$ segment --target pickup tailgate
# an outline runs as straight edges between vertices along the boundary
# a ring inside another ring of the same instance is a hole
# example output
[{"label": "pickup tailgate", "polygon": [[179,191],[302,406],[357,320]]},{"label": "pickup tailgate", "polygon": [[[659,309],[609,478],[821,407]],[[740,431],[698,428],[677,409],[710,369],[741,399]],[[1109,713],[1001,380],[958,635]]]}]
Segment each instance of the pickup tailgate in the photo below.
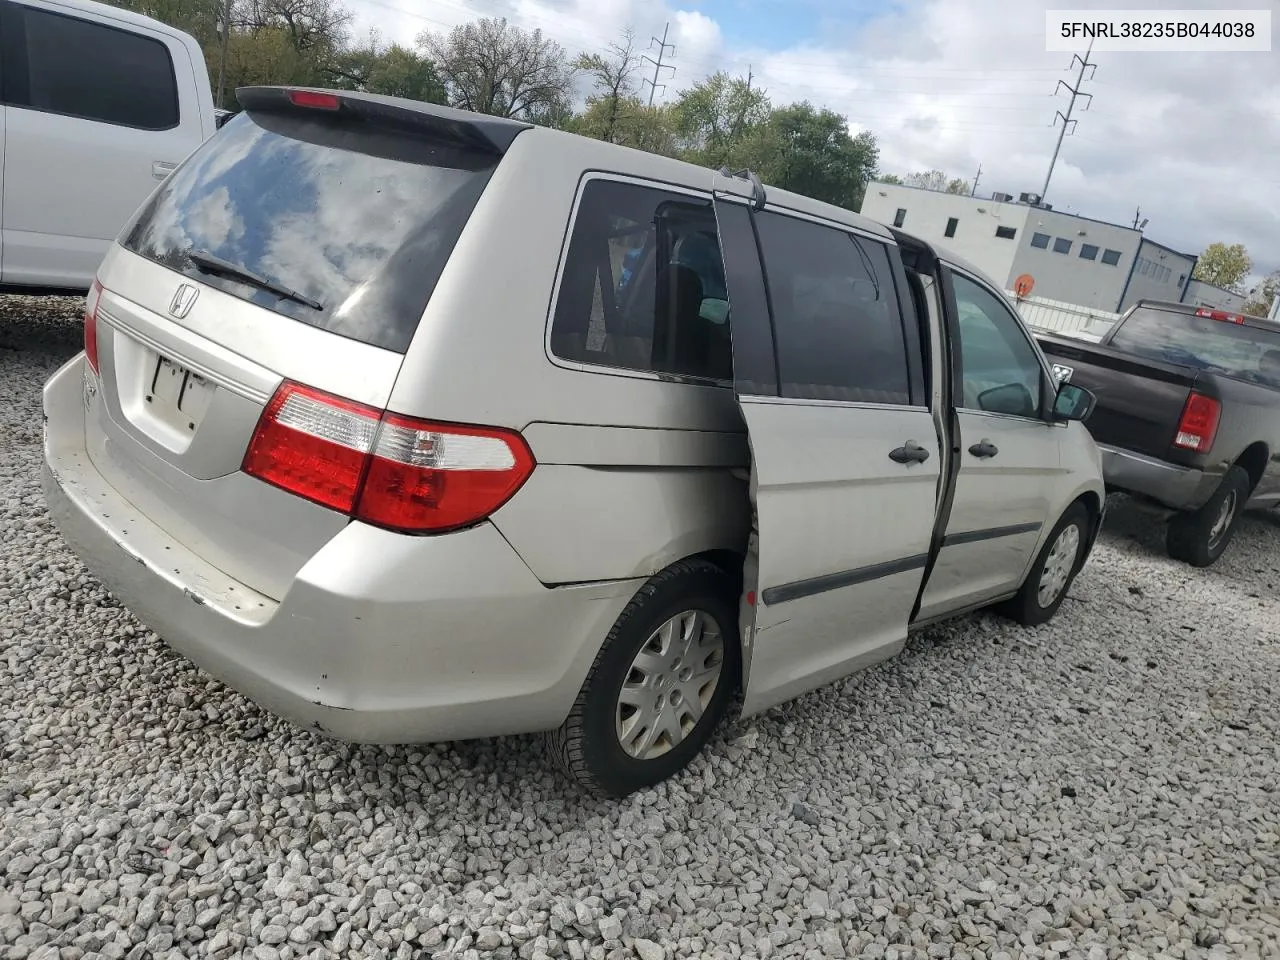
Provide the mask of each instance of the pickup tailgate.
[{"label": "pickup tailgate", "polygon": [[1069,368],[1068,380],[1093,392],[1098,404],[1088,422],[1088,429],[1098,443],[1121,448],[1161,459],[1167,459],[1187,397],[1197,382],[1197,371],[1192,368],[1140,358],[1103,346],[1042,334],[1036,339],[1055,368]]}]

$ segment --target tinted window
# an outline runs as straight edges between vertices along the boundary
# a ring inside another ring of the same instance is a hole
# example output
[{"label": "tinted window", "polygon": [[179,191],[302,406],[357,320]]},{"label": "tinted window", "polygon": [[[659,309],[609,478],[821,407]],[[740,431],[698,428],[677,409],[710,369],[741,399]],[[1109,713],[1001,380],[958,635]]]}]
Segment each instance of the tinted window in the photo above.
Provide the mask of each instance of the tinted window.
[{"label": "tinted window", "polygon": [[578,362],[723,380],[732,378],[732,355],[729,334],[727,290],[711,201],[629,184],[594,179],[585,186],[574,224],[552,326],[551,345],[556,356]]},{"label": "tinted window", "polygon": [[[122,235],[125,248],[270,310],[331,332],[401,353],[407,348],[433,288],[488,178],[493,160],[425,140],[366,128],[357,139],[326,115],[287,116],[242,112],[171,175]],[[208,253],[321,303],[319,310],[218,274],[199,272],[186,255],[193,250]]]},{"label": "tinted window", "polygon": [[1014,239],[1016,236],[1016,228],[1013,228],[1005,226],[997,226],[995,233],[995,237],[1003,239]]},{"label": "tinted window", "polygon": [[1064,238],[1055,238],[1053,249],[1055,253],[1064,254],[1069,253],[1073,242]]},{"label": "tinted window", "polygon": [[1032,235],[1031,246],[1037,248],[1047,248],[1050,238],[1047,234],[1037,232]]},{"label": "tinted window", "polygon": [[[13,8],[11,26],[20,23],[22,28],[5,32],[5,95],[8,103],[55,113],[138,128],[158,130],[172,128],[179,123],[178,94],[172,62],[167,47],[158,40],[76,18],[19,6]],[[25,47],[18,41],[25,36]]]},{"label": "tinted window", "polygon": [[994,294],[965,277],[953,274],[960,333],[961,372],[963,387],[962,407],[969,409],[1034,417],[1040,412],[1043,371],[1037,352],[1011,312]]},{"label": "tinted window", "polygon": [[1102,258],[1102,263],[1113,266],[1118,264],[1121,255],[1120,251],[1108,249],[1103,252]]},{"label": "tinted window", "polygon": [[1097,258],[1099,248],[1095,245],[1089,244],[1082,244],[1079,255],[1081,259],[1094,260]]},{"label": "tinted window", "polygon": [[857,239],[844,231],[765,211],[757,220],[774,322],[782,397],[905,404],[910,402],[905,340],[887,249],[879,243]]},{"label": "tinted window", "polygon": [[1109,346],[1142,358],[1182,365],[1261,383],[1280,389],[1280,331],[1176,312],[1139,308],[1117,327]]}]

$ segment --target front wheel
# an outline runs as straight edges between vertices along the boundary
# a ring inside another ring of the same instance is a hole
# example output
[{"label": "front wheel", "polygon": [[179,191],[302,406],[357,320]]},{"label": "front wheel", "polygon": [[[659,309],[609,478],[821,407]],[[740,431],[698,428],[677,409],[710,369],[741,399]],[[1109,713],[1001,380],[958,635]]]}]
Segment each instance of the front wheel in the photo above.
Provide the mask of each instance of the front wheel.
[{"label": "front wheel", "polygon": [[548,753],[565,772],[594,792],[620,797],[662,781],[685,767],[701,750],[727,710],[739,684],[740,662],[736,581],[722,569],[704,560],[683,560],[652,577],[621,613],[596,659],[566,721],[547,735]]},{"label": "front wheel", "polygon": [[1196,511],[1176,515],[1170,520],[1166,537],[1166,546],[1169,556],[1197,567],[1209,567],[1220,557],[1233,537],[1244,506],[1249,497],[1251,482],[1247,472],[1239,466],[1232,466],[1207,502]]},{"label": "front wheel", "polygon": [[1088,509],[1081,502],[1076,502],[1065,512],[1051,532],[1017,594],[998,608],[999,612],[1026,626],[1033,626],[1045,623],[1054,616],[1063,602],[1078,570],[1081,555],[1086,545],[1092,518]]}]

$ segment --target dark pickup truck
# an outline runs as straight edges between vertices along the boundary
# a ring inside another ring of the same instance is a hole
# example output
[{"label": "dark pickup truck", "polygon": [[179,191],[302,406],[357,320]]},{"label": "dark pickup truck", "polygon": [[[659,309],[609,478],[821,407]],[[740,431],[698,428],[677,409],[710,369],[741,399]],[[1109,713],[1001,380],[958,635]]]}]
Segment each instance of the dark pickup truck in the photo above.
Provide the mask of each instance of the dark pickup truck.
[{"label": "dark pickup truck", "polygon": [[1170,516],[1166,542],[1169,555],[1200,568],[1214,563],[1227,547],[1244,507],[1274,507],[1280,500],[1280,325],[1238,314],[1174,303],[1141,301],[1124,314],[1096,344],[1073,338],[1041,334],[1037,337],[1058,378],[1087,388],[1098,400],[1087,426],[1101,450],[1107,489],[1128,494]]}]

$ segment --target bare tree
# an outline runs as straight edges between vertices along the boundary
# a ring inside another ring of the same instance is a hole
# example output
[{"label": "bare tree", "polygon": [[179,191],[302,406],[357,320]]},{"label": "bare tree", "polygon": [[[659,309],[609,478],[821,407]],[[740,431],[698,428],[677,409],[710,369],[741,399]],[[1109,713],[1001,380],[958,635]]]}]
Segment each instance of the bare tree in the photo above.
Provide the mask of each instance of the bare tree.
[{"label": "bare tree", "polygon": [[281,29],[288,35],[294,48],[300,52],[315,50],[336,50],[344,45],[353,15],[335,0],[239,0],[234,7],[233,25],[252,32],[270,29]]},{"label": "bare tree", "polygon": [[588,110],[598,114],[600,129],[590,134],[608,142],[617,143],[624,107],[634,99],[635,88],[633,78],[641,59],[635,50],[634,31],[628,27],[624,32],[622,42],[610,44],[610,57],[597,54],[581,54],[573,64],[576,69],[591,75],[596,94],[588,99]]},{"label": "bare tree", "polygon": [[454,106],[480,113],[506,117],[526,117],[558,114],[569,99],[575,70],[562,47],[536,30],[529,32],[509,24],[506,19],[486,18],[456,27],[445,36],[423,31],[417,41],[434,63]]}]

